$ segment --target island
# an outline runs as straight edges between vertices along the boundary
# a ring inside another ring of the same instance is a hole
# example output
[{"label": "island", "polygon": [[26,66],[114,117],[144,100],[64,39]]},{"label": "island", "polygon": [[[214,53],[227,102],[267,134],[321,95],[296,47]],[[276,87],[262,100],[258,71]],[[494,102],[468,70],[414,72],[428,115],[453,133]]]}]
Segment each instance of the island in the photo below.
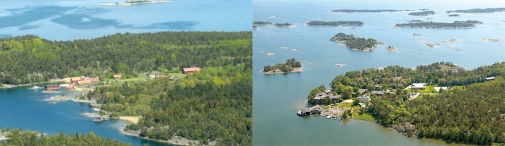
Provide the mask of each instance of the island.
[{"label": "island", "polygon": [[277,27],[286,28],[294,25],[290,23],[275,23],[274,25]]},{"label": "island", "polygon": [[494,38],[483,38],[481,39],[485,41],[496,42],[502,42],[502,40]]},{"label": "island", "polygon": [[307,97],[307,104],[309,108],[298,111],[300,116],[315,114],[321,115],[327,118],[338,117],[345,120],[344,116],[350,119],[359,120],[366,120],[375,122],[409,137],[441,139],[450,142],[456,142],[462,144],[475,144],[480,145],[503,144],[505,140],[505,128],[503,107],[505,107],[505,69],[505,62],[484,66],[471,70],[466,70],[461,67],[450,62],[438,62],[427,65],[420,65],[414,68],[407,68],[396,65],[382,68],[373,68],[348,72],[336,76],[331,82],[329,89],[322,85],[311,90]]},{"label": "island", "polygon": [[163,0],[134,0],[128,1],[128,0],[124,2],[109,3],[99,4],[101,6],[130,6],[135,5],[150,4],[154,4],[167,3],[171,1]]},{"label": "island", "polygon": [[443,40],[443,42],[462,42],[460,40],[454,39],[451,39],[447,40]]},{"label": "island", "polygon": [[49,145],[53,146],[70,145],[79,145],[83,146],[87,145],[94,146],[128,146],[131,144],[120,142],[117,140],[112,140],[108,138],[104,138],[92,132],[88,132],[87,134],[81,133],[69,134],[65,134],[61,133],[53,135],[49,135],[29,130],[5,128],[0,131],[0,145],[15,146],[38,146]]},{"label": "island", "polygon": [[433,15],[436,13],[433,11],[424,11],[420,12],[412,12],[407,15],[418,16],[424,16]]},{"label": "island", "polygon": [[272,25],[272,23],[267,21],[253,21],[252,25],[253,23],[253,26],[267,26]]},{"label": "island", "polygon": [[414,33],[413,36],[425,36],[422,34]]},{"label": "island", "polygon": [[396,24],[394,27],[401,28],[422,28],[441,29],[455,29],[468,28],[472,28],[476,27],[475,24],[482,24],[482,22],[474,20],[469,20],[465,21],[455,21],[451,23],[442,22],[424,21],[418,21],[407,23]]},{"label": "island", "polygon": [[450,14],[447,16],[452,17],[460,17],[460,15],[458,14]]},{"label": "island", "polygon": [[390,46],[386,47],[383,49],[389,51],[393,52],[397,52],[399,50],[397,48]]},{"label": "island", "polygon": [[385,9],[379,9],[375,10],[361,9],[363,10],[355,9],[339,9],[337,10],[331,10],[331,12],[340,13],[374,13],[391,12],[396,12],[409,11],[413,11],[411,10],[401,10]]},{"label": "island", "polygon": [[454,10],[446,11],[446,13],[490,13],[501,12],[505,12],[505,8],[483,8],[485,9],[479,8],[474,8],[474,9],[458,10]]},{"label": "island", "polygon": [[364,24],[363,22],[359,21],[310,21],[306,23],[309,26],[363,26]]},{"label": "island", "polygon": [[265,68],[261,71],[265,74],[279,74],[295,72],[302,72],[302,66],[300,62],[293,58],[287,60],[286,63],[279,63],[273,66],[268,65],[264,67]]},{"label": "island", "polygon": [[338,33],[329,40],[345,44],[346,47],[353,50],[370,51],[372,51],[374,47],[378,45],[382,45],[384,43],[379,42],[376,40],[371,38],[365,39],[366,38],[355,37],[354,35],[350,34],[351,35],[347,35],[344,33]]}]

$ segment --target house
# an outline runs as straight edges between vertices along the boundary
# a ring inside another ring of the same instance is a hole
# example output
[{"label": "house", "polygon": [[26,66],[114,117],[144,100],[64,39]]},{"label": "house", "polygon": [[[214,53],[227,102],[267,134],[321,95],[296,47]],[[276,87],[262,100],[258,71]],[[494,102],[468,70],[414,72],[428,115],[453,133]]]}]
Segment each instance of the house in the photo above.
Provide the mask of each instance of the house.
[{"label": "house", "polygon": [[162,74],[163,75],[156,75],[155,78],[158,79],[167,78],[167,76]]},{"label": "house", "polygon": [[419,89],[423,90],[427,87],[425,87],[425,83],[414,83],[410,86],[414,89]]},{"label": "house", "polygon": [[121,79],[122,77],[122,75],[121,74],[120,74],[113,75],[113,78],[116,79]]},{"label": "house", "polygon": [[365,95],[362,95],[358,97],[359,101],[363,103],[369,102],[371,99],[369,96]]},{"label": "house", "polygon": [[[373,91],[370,93],[376,95],[381,96],[385,94],[385,92],[383,91]],[[358,98],[359,98],[359,97],[358,96]]]},{"label": "house", "polygon": [[382,86],[380,84],[376,84],[375,86],[375,90],[381,90]]},{"label": "house", "polygon": [[486,80],[487,81],[495,80],[495,77],[487,77],[485,78]]},{"label": "house", "polygon": [[333,101],[339,101],[339,100],[341,96],[337,94],[338,95],[332,94],[331,94],[328,96],[330,100],[331,99]]},{"label": "house", "polygon": [[319,104],[323,103],[324,99],[328,97],[327,96],[325,92],[322,92],[318,94],[314,97],[314,103]]},{"label": "house", "polygon": [[72,84],[76,85],[78,81],[81,81],[82,79],[82,77],[75,77],[70,79],[71,83]]},{"label": "house", "polygon": [[434,87],[434,89],[436,92],[440,92],[442,90],[448,90],[448,87]]},{"label": "house", "polygon": [[92,85],[92,84],[91,80],[81,80],[83,81],[78,81],[77,86],[87,86]]},{"label": "house", "polygon": [[368,89],[360,89],[357,91],[361,94],[359,95],[362,95],[366,93]]},{"label": "house", "polygon": [[150,80],[151,79],[155,79],[155,75],[149,75]]},{"label": "house", "polygon": [[92,81],[91,82],[91,84],[98,84],[100,80],[98,77],[94,78],[91,78],[89,77],[85,79]]},{"label": "house", "polygon": [[365,103],[360,103],[362,102],[359,103],[360,107],[364,108],[367,107],[363,104]]},{"label": "house", "polygon": [[183,73],[186,74],[192,74],[194,72],[200,72],[201,70],[202,69],[198,67],[195,67],[191,68],[183,68]]}]

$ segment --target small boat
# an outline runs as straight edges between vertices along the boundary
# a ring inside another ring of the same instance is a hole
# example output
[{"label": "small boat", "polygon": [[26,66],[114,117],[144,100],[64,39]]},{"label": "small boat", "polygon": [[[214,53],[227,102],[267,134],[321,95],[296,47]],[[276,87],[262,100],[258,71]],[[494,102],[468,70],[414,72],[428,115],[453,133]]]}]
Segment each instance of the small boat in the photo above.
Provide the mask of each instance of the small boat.
[{"label": "small boat", "polygon": [[269,52],[265,55],[270,56],[274,55],[274,53],[270,52]]},{"label": "small boat", "polygon": [[95,117],[93,121],[93,122],[97,122],[98,123],[103,121],[103,119],[99,116],[100,117]]},{"label": "small boat", "polygon": [[329,119],[333,116],[329,115],[325,117],[327,118],[328,119]]},{"label": "small boat", "polygon": [[38,89],[42,88],[38,86],[34,86],[30,88],[28,89]]}]

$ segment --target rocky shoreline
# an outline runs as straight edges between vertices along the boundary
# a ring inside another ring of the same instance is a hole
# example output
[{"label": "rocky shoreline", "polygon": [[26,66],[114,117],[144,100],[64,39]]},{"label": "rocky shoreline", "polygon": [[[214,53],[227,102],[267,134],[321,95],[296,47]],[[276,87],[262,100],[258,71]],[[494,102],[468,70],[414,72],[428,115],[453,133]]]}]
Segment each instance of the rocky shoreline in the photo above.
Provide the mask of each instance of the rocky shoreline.
[{"label": "rocky shoreline", "polygon": [[263,73],[267,75],[278,74],[290,73],[295,72],[301,72],[303,71],[302,67],[297,68],[299,67],[295,68],[292,69],[294,70],[287,72],[282,72],[281,70],[277,69],[273,71],[270,71],[266,72],[262,71]]}]

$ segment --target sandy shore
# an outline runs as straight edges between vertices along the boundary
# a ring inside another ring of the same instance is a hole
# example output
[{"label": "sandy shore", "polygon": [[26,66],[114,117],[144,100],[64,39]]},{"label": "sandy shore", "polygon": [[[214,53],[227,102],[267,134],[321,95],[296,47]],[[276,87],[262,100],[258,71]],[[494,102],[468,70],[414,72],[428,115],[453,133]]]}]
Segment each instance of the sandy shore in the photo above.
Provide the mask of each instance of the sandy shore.
[{"label": "sandy shore", "polygon": [[134,124],[137,124],[142,116],[120,116],[119,118],[120,120],[124,120],[130,122]]}]

